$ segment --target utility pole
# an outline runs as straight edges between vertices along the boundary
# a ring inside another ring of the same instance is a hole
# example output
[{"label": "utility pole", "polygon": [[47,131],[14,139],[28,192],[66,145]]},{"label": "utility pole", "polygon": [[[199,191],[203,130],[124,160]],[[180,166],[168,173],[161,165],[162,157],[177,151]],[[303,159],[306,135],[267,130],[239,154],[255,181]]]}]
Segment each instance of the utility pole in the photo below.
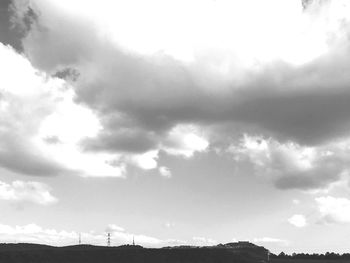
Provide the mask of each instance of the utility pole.
[{"label": "utility pole", "polygon": [[133,244],[131,245],[135,246],[134,237],[133,235]]},{"label": "utility pole", "polygon": [[107,246],[110,247],[111,245],[111,235],[109,232],[107,235]]},{"label": "utility pole", "polygon": [[81,233],[79,233],[79,245],[81,245]]}]

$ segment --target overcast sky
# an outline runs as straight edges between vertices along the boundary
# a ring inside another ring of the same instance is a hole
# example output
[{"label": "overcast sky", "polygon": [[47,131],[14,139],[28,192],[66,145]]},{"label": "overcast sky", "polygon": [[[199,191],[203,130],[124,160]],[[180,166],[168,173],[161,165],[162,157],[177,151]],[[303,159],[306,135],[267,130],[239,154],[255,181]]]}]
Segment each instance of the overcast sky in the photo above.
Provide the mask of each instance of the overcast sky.
[{"label": "overcast sky", "polygon": [[112,245],[130,243],[134,235],[136,243],[149,247],[176,245],[210,245],[248,239],[275,252],[349,252],[350,196],[349,166],[350,160],[350,5],[347,0],[151,0],[147,1],[73,0],[1,0],[0,9],[0,242],[33,242],[60,245],[76,244],[80,232],[84,243],[106,245],[106,232],[112,232]]}]

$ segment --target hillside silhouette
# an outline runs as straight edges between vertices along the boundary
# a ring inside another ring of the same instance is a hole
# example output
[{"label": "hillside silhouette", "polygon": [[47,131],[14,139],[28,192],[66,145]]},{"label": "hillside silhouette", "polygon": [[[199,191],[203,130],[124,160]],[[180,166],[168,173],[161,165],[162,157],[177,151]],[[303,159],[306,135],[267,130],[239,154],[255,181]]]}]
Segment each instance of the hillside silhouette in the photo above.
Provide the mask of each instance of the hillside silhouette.
[{"label": "hillside silhouette", "polygon": [[196,246],[179,246],[167,247],[156,249],[147,248],[137,245],[124,245],[116,247],[110,247],[87,245],[79,245],[60,247],[56,247],[38,244],[28,244],[24,243],[16,244],[0,244],[0,263],[321,263],[350,263],[350,254],[337,254],[328,252],[324,254],[304,254],[304,253],[288,255],[282,252],[278,255],[271,254],[266,248],[247,242],[232,242],[234,243],[220,244],[213,246],[198,247]]},{"label": "hillside silhouette", "polygon": [[0,262],[3,263],[95,263],[176,263],[216,263],[239,262],[245,263],[256,262],[265,262],[268,250],[247,242],[244,246],[237,243],[228,243],[210,247],[188,247],[184,246],[176,247],[168,247],[157,249],[144,248],[140,246],[126,245],[118,247],[109,247],[86,245],[81,245],[61,247],[54,247],[45,245],[31,244],[0,244]]}]

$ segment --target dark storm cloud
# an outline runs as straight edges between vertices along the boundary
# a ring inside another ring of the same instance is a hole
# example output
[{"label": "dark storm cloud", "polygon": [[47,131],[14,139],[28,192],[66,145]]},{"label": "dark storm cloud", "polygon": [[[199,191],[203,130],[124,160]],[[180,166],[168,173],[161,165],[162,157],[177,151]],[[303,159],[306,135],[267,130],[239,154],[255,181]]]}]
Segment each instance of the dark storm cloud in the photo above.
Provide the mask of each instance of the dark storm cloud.
[{"label": "dark storm cloud", "polygon": [[[327,35],[328,51],[314,59],[300,65],[295,65],[276,59],[251,69],[236,70],[233,65],[224,75],[210,70],[217,61],[224,60],[219,53],[213,55],[213,59],[198,54],[193,62],[185,63],[161,52],[153,55],[143,55],[127,50],[99,32],[97,25],[83,16],[78,18],[72,13],[67,13],[46,2],[33,1],[38,5],[31,5],[34,14],[39,14],[23,41],[26,54],[34,65],[52,75],[65,77],[71,74],[65,69],[72,69],[80,76],[71,80],[76,92],[76,102],[83,104],[94,110],[101,121],[103,127],[97,137],[88,139],[83,142],[84,149],[88,151],[125,152],[139,153],[154,149],[163,143],[171,129],[182,124],[193,124],[213,132],[226,131],[221,136],[223,141],[228,140],[225,136],[240,130],[275,138],[281,142],[292,141],[299,144],[317,146],[348,137],[350,128],[350,77],[349,26],[345,21],[335,34]],[[318,175],[318,169],[309,174],[292,174],[276,181],[276,186],[282,189],[293,188],[312,188],[322,186],[338,179],[338,171],[329,168],[326,175]],[[304,0],[304,6],[312,4]]]},{"label": "dark storm cloud", "polygon": [[[96,110],[100,117],[109,121],[104,124],[106,130],[119,122],[121,114],[132,120],[135,129],[143,129],[145,133],[152,132],[164,132],[179,123],[195,123],[212,124],[238,123],[253,126],[282,140],[293,140],[303,144],[316,144],[346,136],[350,127],[350,107],[348,102],[350,98],[348,70],[350,69],[348,46],[348,41],[343,42],[339,50],[331,51],[326,55],[306,65],[295,67],[279,62],[269,65],[258,73],[251,73],[244,83],[237,84],[226,82],[222,91],[219,82],[214,82],[211,87],[203,88],[194,74],[194,68],[189,67],[176,60],[165,55],[146,57],[124,52],[110,43],[90,36],[92,29],[86,21],[76,21],[74,17],[65,17],[59,28],[50,27],[49,31],[32,30],[24,41],[29,56],[36,65],[51,72],[60,71],[63,66],[76,68],[80,75],[76,82],[77,101],[85,104]],[[126,151],[130,142],[130,151],[150,149],[154,144],[147,135],[137,141],[125,138],[124,142],[118,141],[122,136],[119,130],[113,128],[104,132],[99,136],[100,142],[95,141],[87,148],[99,150],[103,148]],[[110,142],[116,140],[113,148]],[[43,16],[39,22],[45,23]],[[60,43],[60,38],[65,41]],[[40,45],[35,44],[40,40]],[[129,134],[128,138],[134,137]]]},{"label": "dark storm cloud", "polygon": [[233,111],[233,116],[236,115],[237,119],[259,125],[282,140],[292,140],[302,144],[315,145],[334,139],[349,136],[350,123],[349,118],[350,107],[348,102],[350,98],[350,89],[346,87],[329,91],[307,91],[300,94],[294,94],[286,96],[283,94],[271,94],[271,96],[264,96],[245,102],[245,104]]},{"label": "dark storm cloud", "polygon": [[[350,103],[350,90],[348,86],[348,78],[344,73],[344,69],[336,70],[337,65],[329,64],[322,69],[317,65],[320,61],[315,61],[313,65],[297,70],[290,69],[291,72],[278,73],[281,67],[276,66],[273,72],[265,72],[253,82],[247,84],[247,90],[227,93],[223,96],[207,94],[198,87],[188,76],[187,81],[179,81],[187,78],[179,76],[171,65],[166,69],[169,73],[168,83],[158,70],[147,73],[147,64],[140,68],[140,65],[129,65],[133,70],[126,70],[114,78],[101,72],[103,81],[99,82],[101,86],[85,84],[78,89],[79,100],[93,107],[106,116],[112,116],[116,112],[122,112],[134,121],[135,128],[140,126],[147,131],[162,132],[179,123],[193,123],[212,124],[239,123],[257,127],[268,136],[272,134],[282,140],[292,140],[302,144],[313,145],[348,136],[350,125]],[[315,77],[312,73],[317,67],[324,75]],[[109,121],[118,123],[119,117],[115,118],[111,117]],[[277,82],[273,79],[279,74],[282,81]],[[172,77],[177,78],[176,84],[172,87]],[[138,91],[138,83],[142,83],[143,89]],[[133,94],[130,87],[135,87],[137,93]],[[346,53],[342,61],[349,58]],[[113,79],[110,83],[103,82]],[[310,72],[311,76],[303,71]],[[140,77],[143,72],[146,76]],[[106,125],[107,129],[112,125]],[[160,91],[156,90],[159,86]]]}]

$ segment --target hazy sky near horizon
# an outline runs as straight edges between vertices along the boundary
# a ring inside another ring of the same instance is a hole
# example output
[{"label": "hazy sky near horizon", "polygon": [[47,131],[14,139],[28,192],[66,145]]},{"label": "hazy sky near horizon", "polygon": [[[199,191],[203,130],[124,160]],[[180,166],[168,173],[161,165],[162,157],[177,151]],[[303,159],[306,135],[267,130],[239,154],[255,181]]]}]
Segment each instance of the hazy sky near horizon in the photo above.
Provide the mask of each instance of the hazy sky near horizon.
[{"label": "hazy sky near horizon", "polygon": [[35,242],[56,245],[76,244],[81,232],[83,243],[106,245],[106,232],[112,232],[112,245],[129,244],[134,236],[136,243],[150,247],[174,245],[210,245],[248,239],[275,252],[349,252],[350,196],[349,188],[350,136],[350,5],[347,0],[186,0],[115,1],[53,0],[1,0],[0,9],[0,242]]}]

